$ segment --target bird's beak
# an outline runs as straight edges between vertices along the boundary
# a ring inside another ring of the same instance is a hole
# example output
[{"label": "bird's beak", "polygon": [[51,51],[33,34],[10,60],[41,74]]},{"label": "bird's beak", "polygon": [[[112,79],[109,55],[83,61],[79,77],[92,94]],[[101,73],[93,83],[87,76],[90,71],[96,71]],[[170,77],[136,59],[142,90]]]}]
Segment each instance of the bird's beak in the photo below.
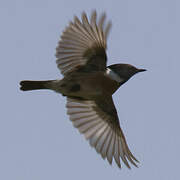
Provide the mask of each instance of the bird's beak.
[{"label": "bird's beak", "polygon": [[138,69],[138,72],[142,72],[147,71],[146,69]]}]

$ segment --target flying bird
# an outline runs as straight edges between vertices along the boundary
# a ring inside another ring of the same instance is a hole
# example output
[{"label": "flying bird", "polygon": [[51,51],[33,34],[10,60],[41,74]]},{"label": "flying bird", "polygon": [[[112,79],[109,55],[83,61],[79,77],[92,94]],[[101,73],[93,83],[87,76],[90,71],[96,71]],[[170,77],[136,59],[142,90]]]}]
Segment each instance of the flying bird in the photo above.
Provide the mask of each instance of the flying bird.
[{"label": "flying bird", "polygon": [[61,36],[60,40],[56,49],[57,66],[60,70],[63,76],[62,79],[42,81],[37,81],[25,80],[20,82],[21,87],[19,88],[23,91],[46,89],[52,90],[65,96],[66,96],[67,100],[66,106],[69,117],[73,124],[85,137],[93,148],[101,155],[103,159],[107,159],[111,165],[113,158],[120,169],[121,168],[121,159],[129,169],[130,167],[129,162],[136,166],[138,161],[131,152],[128,146],[124,135],[120,125],[118,115],[113,101],[112,96],[119,87],[130,79],[133,75],[146,70],[144,69],[139,69],[129,64],[114,64],[107,67],[107,57],[106,53],[107,45],[107,39],[111,26],[111,22],[106,20],[106,13],[102,13],[98,19],[96,11],[93,11],[89,20],[85,12],[82,13],[81,21],[76,15],[74,19],[65,29]]}]

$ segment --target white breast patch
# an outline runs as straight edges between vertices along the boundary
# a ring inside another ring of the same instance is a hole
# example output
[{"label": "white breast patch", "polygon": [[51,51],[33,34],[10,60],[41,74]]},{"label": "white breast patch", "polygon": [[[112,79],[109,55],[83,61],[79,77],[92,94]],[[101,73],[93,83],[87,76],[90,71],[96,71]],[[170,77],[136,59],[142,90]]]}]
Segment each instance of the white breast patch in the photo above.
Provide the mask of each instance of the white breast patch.
[{"label": "white breast patch", "polygon": [[120,75],[118,75],[113,71],[109,68],[108,67],[105,74],[111,79],[116,81],[120,83],[121,82],[124,80],[120,77],[118,76]]}]

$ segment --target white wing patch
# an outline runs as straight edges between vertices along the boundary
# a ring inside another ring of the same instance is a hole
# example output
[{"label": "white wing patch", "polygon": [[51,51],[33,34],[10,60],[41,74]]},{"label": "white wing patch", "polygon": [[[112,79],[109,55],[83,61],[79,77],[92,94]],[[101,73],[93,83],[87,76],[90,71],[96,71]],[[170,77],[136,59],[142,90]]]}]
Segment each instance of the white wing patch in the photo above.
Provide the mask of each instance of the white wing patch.
[{"label": "white wing patch", "polygon": [[57,59],[56,62],[58,67],[61,71],[62,74],[65,75],[70,72],[75,70],[77,68],[82,65],[86,65],[87,59],[83,57],[84,53],[89,49],[95,46],[104,47],[102,48],[106,49],[106,43],[108,34],[111,26],[111,22],[106,23],[105,25],[105,20],[106,16],[105,13],[101,15],[97,23],[96,12],[97,11],[93,11],[89,22],[86,14],[82,12],[82,23],[75,15],[74,20],[74,22],[70,22],[69,26],[66,28],[62,35],[58,45],[56,49],[56,55]]},{"label": "white wing patch", "polygon": [[129,169],[130,168],[129,164],[127,160],[128,159],[133,165],[137,166],[134,161],[137,161],[130,151],[126,143],[123,133],[114,128],[108,123],[110,117],[104,113],[102,113],[101,117],[93,108],[97,106],[94,101],[86,100],[80,100],[69,98],[67,98],[67,113],[70,117],[70,119],[75,127],[78,128],[79,132],[84,134],[85,138],[89,141],[90,145],[96,149],[97,153],[100,153],[103,159],[107,158],[108,161],[111,165],[114,157],[116,164],[121,168],[120,157]]}]

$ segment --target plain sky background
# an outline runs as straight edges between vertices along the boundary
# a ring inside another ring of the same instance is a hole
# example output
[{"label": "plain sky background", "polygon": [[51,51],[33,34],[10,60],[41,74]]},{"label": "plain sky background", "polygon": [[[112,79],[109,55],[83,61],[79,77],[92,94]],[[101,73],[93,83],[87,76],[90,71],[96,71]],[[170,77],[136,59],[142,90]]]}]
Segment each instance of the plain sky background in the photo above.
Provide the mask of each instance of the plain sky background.
[{"label": "plain sky background", "polygon": [[[180,180],[180,174],[180,139],[180,81],[179,77],[180,55],[180,0],[119,0],[113,1],[95,0],[0,0],[0,80],[1,84],[0,103],[1,108],[0,119],[0,180],[40,180],[81,179],[90,180],[94,179],[148,180]],[[113,97],[117,108],[122,127],[131,150],[140,162],[139,168],[132,167],[129,171],[123,163],[123,168],[119,171],[114,162],[111,167],[106,160],[105,162],[72,125],[66,113],[65,104],[65,98],[60,95],[50,91],[23,92],[19,91],[19,81],[26,79],[41,80],[61,78],[60,73],[55,64],[55,49],[61,33],[75,14],[80,16],[82,11],[86,11],[89,15],[94,8],[99,13],[105,11],[113,24],[108,40],[108,64],[117,63],[129,63],[141,68],[146,68],[148,71],[135,76],[119,89]]]}]

